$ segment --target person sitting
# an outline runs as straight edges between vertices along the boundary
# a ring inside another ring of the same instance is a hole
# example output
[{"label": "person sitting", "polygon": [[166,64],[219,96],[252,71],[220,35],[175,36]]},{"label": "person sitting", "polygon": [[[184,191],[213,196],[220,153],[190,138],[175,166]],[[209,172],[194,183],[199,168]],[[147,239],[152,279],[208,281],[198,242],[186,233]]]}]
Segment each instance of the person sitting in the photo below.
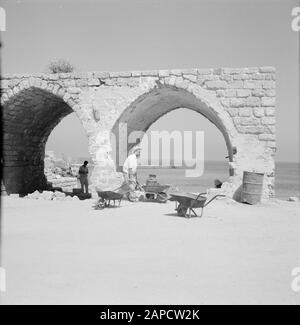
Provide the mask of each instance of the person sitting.
[{"label": "person sitting", "polygon": [[215,189],[216,188],[221,188],[223,183],[218,179],[214,180]]}]

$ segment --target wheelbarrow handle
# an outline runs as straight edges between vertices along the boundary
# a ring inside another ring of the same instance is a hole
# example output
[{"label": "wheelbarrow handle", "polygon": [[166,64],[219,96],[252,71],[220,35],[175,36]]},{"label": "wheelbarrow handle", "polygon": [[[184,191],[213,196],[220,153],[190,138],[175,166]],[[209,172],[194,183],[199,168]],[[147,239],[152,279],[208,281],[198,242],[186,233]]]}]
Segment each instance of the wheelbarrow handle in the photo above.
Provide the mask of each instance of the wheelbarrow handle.
[{"label": "wheelbarrow handle", "polygon": [[212,197],[212,198],[205,202],[204,207],[205,207],[215,199],[218,197],[225,197],[225,195],[221,194],[219,194]]},{"label": "wheelbarrow handle", "polygon": [[199,193],[196,199],[197,200],[200,198],[198,197],[208,194],[205,192],[201,193]]}]

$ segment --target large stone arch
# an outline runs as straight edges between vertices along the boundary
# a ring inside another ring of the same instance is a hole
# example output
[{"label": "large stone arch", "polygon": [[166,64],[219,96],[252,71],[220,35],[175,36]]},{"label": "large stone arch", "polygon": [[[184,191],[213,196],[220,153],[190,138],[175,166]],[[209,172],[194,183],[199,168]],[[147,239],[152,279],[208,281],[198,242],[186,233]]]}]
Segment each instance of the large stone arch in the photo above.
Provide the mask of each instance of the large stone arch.
[{"label": "large stone arch", "polygon": [[125,109],[112,128],[112,133],[116,139],[114,156],[117,170],[120,170],[124,159],[135,143],[127,143],[127,146],[120,147],[120,144],[124,143],[124,134],[122,128],[126,128],[126,135],[128,140],[131,132],[136,131],[146,132],[151,125],[164,115],[178,108],[186,108],[198,112],[216,126],[223,135],[227,148],[230,163],[234,161],[233,149],[235,140],[237,133],[236,129],[228,113],[222,109],[218,99],[208,91],[203,89],[197,85],[191,85],[191,87],[183,87],[180,85],[175,85],[156,83],[155,86],[141,95]]},{"label": "large stone arch", "polygon": [[57,94],[50,90],[46,87],[42,88],[28,85],[28,87],[24,87],[8,93],[4,103],[2,112],[4,136],[3,141],[3,163],[4,175],[3,182],[8,193],[26,193],[31,192],[37,189],[41,190],[46,188],[47,181],[44,172],[44,161],[45,147],[48,137],[55,126],[66,116],[74,111],[74,104],[66,102],[65,91]]}]

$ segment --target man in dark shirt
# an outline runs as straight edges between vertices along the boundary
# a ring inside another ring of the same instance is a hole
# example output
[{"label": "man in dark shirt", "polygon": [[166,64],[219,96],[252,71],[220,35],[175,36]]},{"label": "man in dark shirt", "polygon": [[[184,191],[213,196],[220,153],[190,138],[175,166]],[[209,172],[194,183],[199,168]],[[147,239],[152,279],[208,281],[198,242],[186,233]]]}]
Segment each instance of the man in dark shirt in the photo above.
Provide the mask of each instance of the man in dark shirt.
[{"label": "man in dark shirt", "polygon": [[88,166],[88,161],[84,161],[84,163],[79,169],[79,178],[81,186],[82,193],[84,193],[84,187],[87,194],[88,192],[89,194],[88,190],[88,171],[87,164]]}]

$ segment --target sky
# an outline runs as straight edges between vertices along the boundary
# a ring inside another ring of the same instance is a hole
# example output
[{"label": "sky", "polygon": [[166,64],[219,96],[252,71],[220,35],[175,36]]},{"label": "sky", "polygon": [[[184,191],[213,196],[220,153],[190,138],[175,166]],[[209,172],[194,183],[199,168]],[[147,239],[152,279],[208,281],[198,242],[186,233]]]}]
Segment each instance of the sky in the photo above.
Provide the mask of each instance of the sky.
[{"label": "sky", "polygon": [[[277,138],[277,161],[299,161],[299,107],[298,98],[299,82],[298,77],[299,33],[292,30],[291,25],[292,19],[291,12],[294,7],[300,7],[299,1],[295,0],[167,0],[49,0],[2,0],[1,5],[6,11],[7,30],[1,33],[3,46],[2,59],[2,73],[20,73],[43,72],[53,58],[64,58],[70,61],[78,71],[110,71],[185,68],[247,67],[256,66],[275,66],[277,70],[276,134]],[[206,158],[212,160],[222,159],[226,152],[225,143],[218,130],[200,115],[186,109],[172,112],[162,118],[152,125],[151,130],[177,129],[205,131],[205,150]],[[70,115],[59,124],[49,137],[47,148],[57,151],[69,151],[70,155],[81,156],[87,155],[87,140],[81,125],[75,116]]]}]

